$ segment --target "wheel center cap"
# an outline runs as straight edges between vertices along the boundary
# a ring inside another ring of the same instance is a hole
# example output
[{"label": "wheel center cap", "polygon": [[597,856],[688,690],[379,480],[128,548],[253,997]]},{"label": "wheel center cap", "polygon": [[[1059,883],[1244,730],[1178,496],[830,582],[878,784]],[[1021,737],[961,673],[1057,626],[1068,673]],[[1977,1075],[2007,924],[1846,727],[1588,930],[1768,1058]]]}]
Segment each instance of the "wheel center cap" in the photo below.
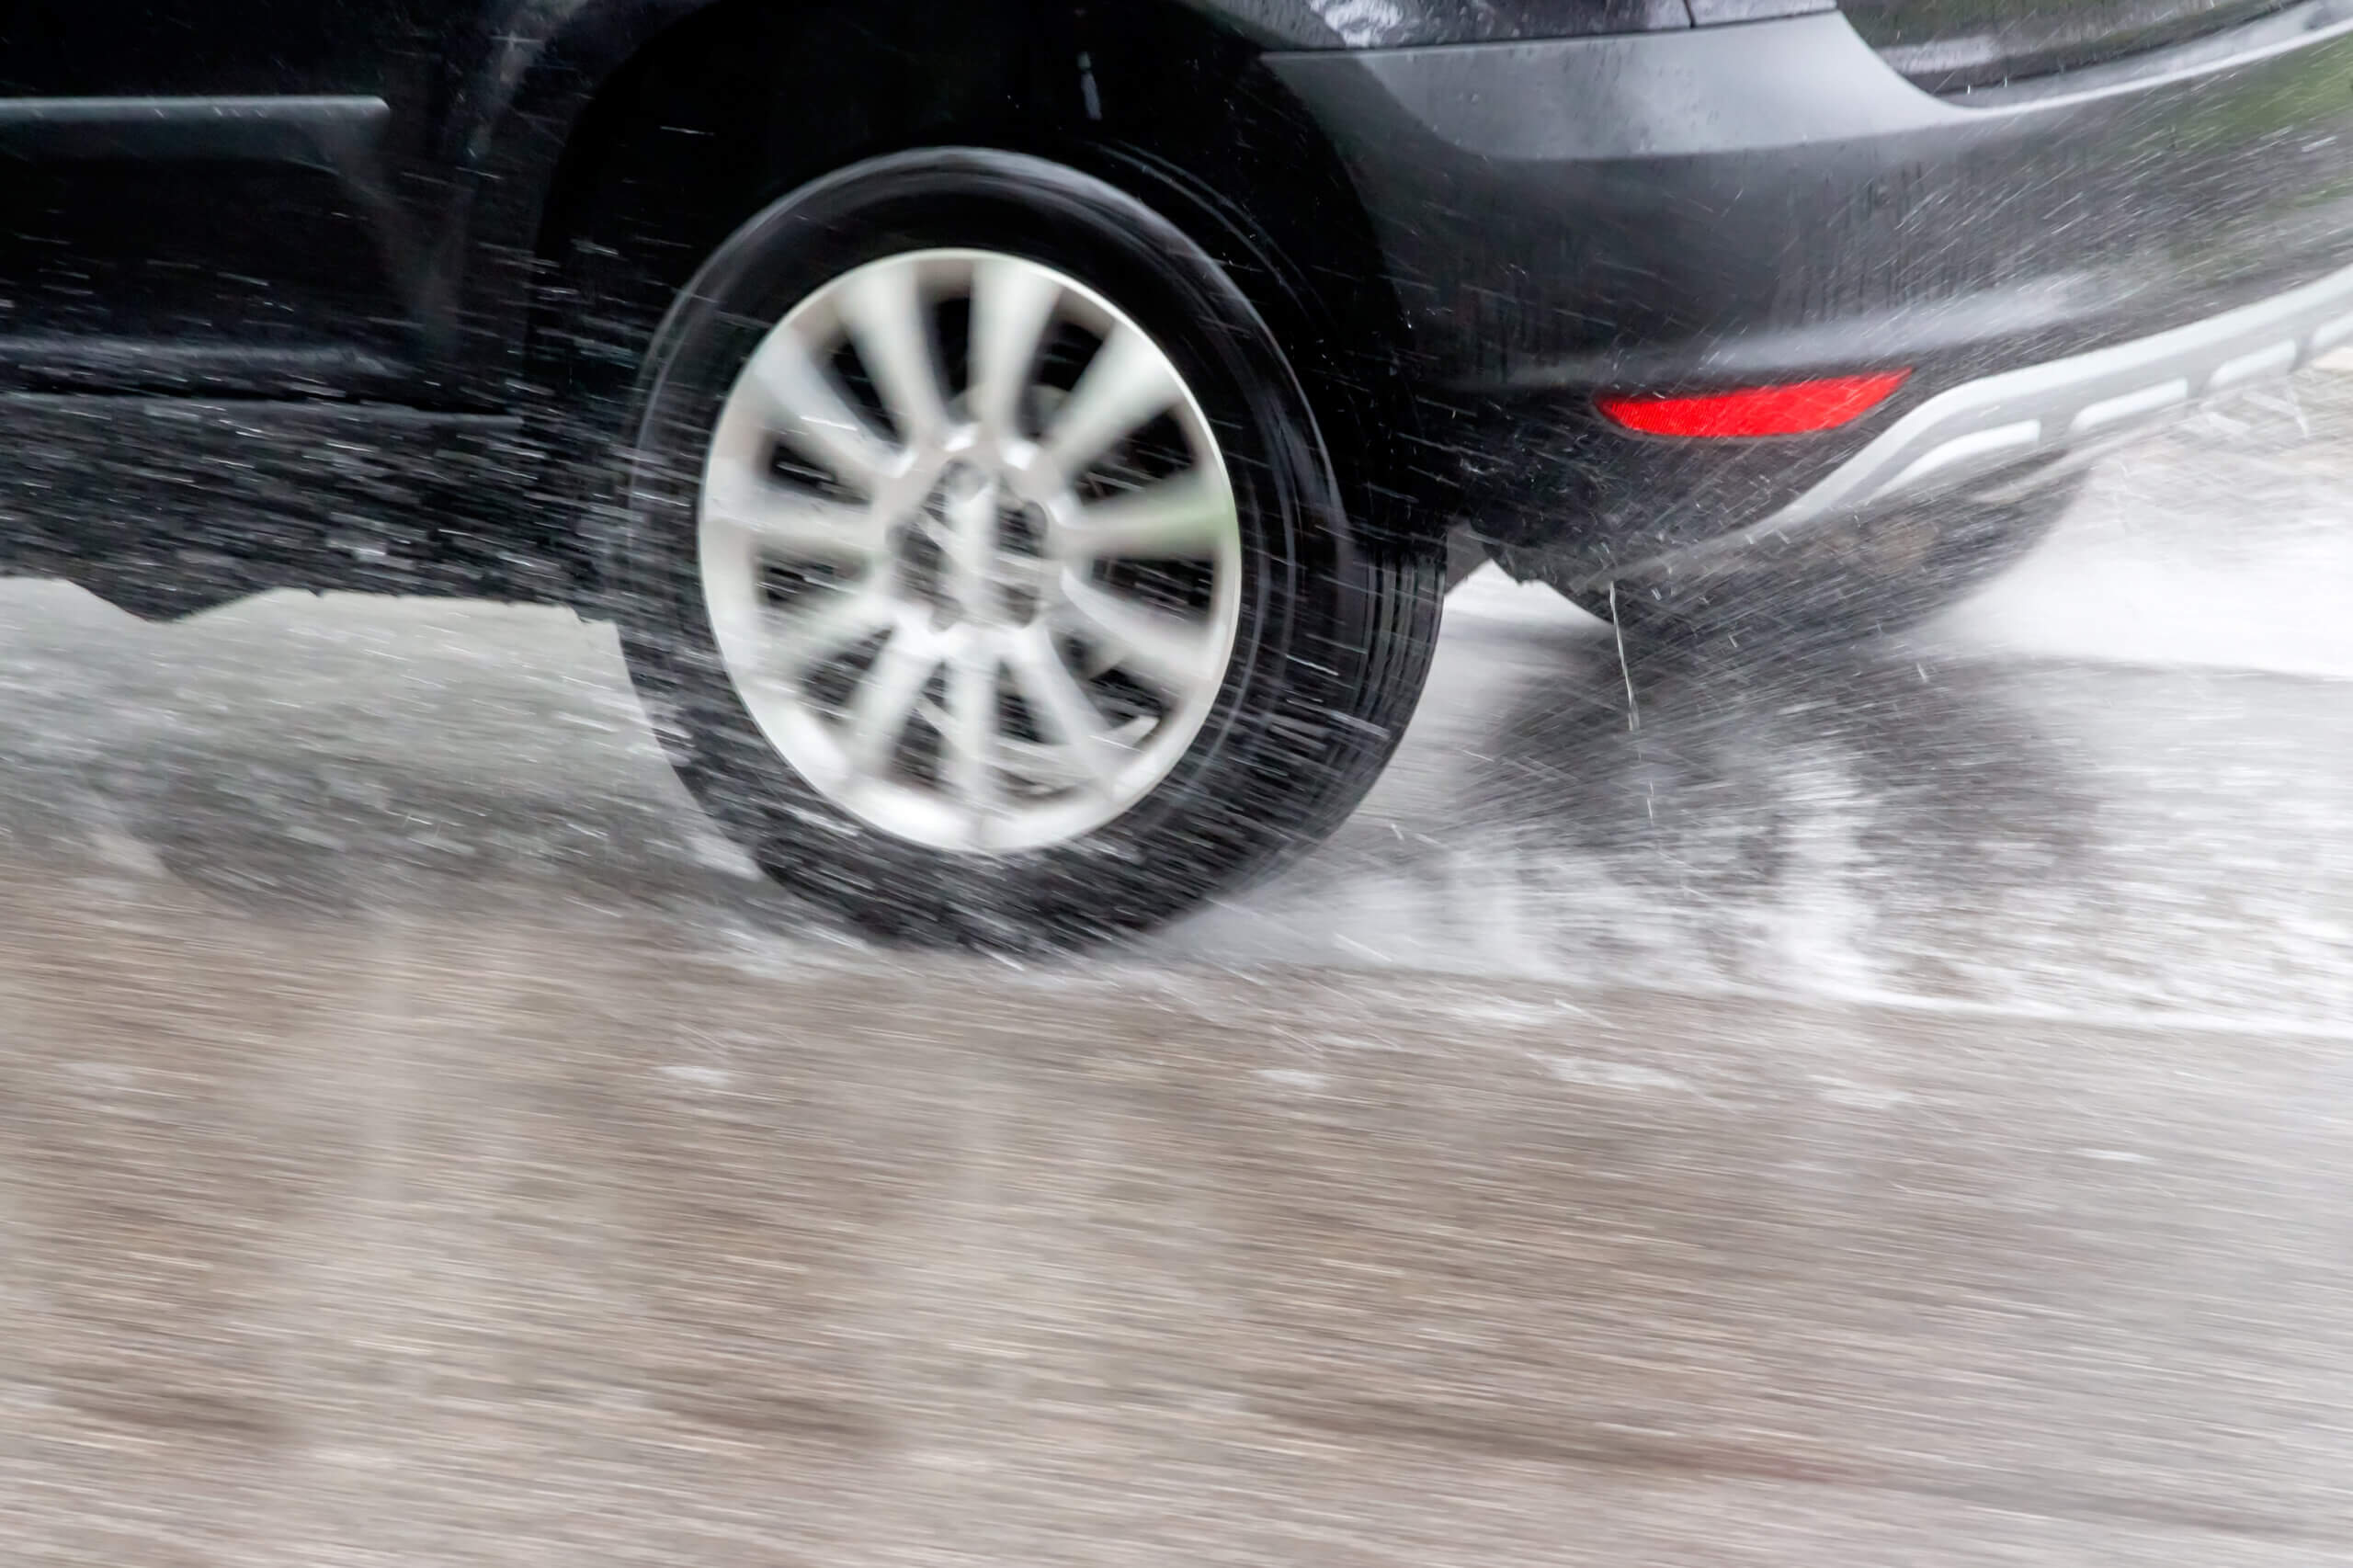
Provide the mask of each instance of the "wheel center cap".
[{"label": "wheel center cap", "polygon": [[982,465],[964,459],[955,459],[947,463],[935,488],[933,500],[935,506],[943,509],[973,500],[995,483],[995,475]]},{"label": "wheel center cap", "polygon": [[1031,624],[1043,611],[1056,575],[1046,551],[1046,517],[1040,508],[1013,499],[1003,476],[989,467],[964,458],[946,463],[925,503],[926,530],[939,546],[940,569],[935,577],[935,626],[961,623],[1015,630]]}]

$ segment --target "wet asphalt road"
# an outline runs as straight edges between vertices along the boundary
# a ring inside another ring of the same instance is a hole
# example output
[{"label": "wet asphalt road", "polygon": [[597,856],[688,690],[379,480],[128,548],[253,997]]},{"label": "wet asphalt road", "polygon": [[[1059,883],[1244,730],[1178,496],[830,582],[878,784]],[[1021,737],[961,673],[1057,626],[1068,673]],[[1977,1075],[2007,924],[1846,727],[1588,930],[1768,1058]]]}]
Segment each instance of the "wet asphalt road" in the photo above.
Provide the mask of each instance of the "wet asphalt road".
[{"label": "wet asphalt road", "polygon": [[540,611],[275,597],[158,629],[52,585],[0,585],[0,1554],[10,1564],[920,1563],[2302,1564],[2353,1560],[2353,375],[2320,372],[2112,460],[2061,536],[2013,580],[1908,639],[1759,665],[1724,651],[1638,657],[1627,684],[1608,632],[1541,595],[1483,578],[1456,601],[1432,691],[1393,772],[1336,841],[1280,882],[1127,951],[1047,968],[878,952],[807,925],[704,828],[655,756],[606,631]]}]

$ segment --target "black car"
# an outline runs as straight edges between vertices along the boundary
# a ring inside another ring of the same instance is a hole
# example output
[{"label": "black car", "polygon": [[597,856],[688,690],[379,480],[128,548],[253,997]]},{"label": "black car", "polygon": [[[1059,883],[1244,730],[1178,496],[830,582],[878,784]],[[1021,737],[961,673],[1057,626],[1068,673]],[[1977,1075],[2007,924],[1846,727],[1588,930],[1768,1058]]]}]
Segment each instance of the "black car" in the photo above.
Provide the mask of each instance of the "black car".
[{"label": "black car", "polygon": [[1344,818],[1390,755],[1427,670],[1451,557],[1550,582],[1631,631],[1862,629],[1916,613],[2010,558],[2062,506],[2086,450],[2166,412],[2353,340],[2353,0],[14,0],[0,44],[0,372],[12,422],[0,494],[10,569],[66,576],[142,615],[177,616],[267,586],[463,593],[563,604],[615,621],[656,731],[707,809],[785,882],[873,927],[952,940],[1023,941],[1145,925],[1262,871]]}]

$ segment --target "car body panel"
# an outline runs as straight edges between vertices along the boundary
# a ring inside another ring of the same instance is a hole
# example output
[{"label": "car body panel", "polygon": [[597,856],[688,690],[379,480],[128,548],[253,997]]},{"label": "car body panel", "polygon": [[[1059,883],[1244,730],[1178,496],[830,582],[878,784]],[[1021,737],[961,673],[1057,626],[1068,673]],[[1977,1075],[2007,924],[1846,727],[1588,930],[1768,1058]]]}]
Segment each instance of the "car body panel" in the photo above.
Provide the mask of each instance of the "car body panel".
[{"label": "car body panel", "polygon": [[[1371,235],[1355,269],[1317,257],[1310,284],[1387,332],[1350,373],[1393,378],[1418,415],[1381,483],[1434,513],[1473,516],[1496,544],[1571,553],[1588,571],[1734,530],[1781,507],[1915,404],[1966,380],[2163,330],[2294,287],[2353,257],[2353,0],[2316,0],[2171,51],[1954,99],[1926,93],[1814,0],[1182,0],[1231,49],[1203,90],[1264,93],[1327,142],[1345,212],[1318,227]],[[448,488],[402,467],[463,448],[483,517],[445,517],[418,549],[419,585],[460,585],[568,515],[519,418],[540,412],[531,331],[568,171],[633,64],[708,18],[752,16],[786,62],[804,28],[864,26],[865,9],[817,0],[25,0],[0,53],[0,182],[17,219],[0,250],[0,393],[28,399],[97,466],[142,463],[194,497],[222,465],[270,475],[247,562],[207,581],[387,582],[369,530],[401,540],[401,498]],[[949,25],[925,41],[965,77],[913,73],[889,89],[956,100],[937,136],[1061,152],[1098,171],[1148,166],[1152,128],[1097,101],[1091,52],[1141,22],[1041,3],[1018,13],[1036,24],[981,61]],[[1915,369],[1902,396],[1851,429],[1823,437],[1699,445],[1631,437],[1592,415],[1595,390],[1703,388],[1877,367],[1895,358]],[[161,508],[46,538],[44,561],[83,551],[154,563],[192,520]],[[779,183],[936,134],[921,118],[789,144]],[[269,443],[318,441],[312,401],[334,404],[335,442],[380,418],[381,461],[261,460]],[[872,89],[821,50],[798,96],[836,106]],[[141,457],[92,424],[112,394],[140,397]],[[204,521],[192,562],[234,555],[238,499]],[[66,495],[22,450],[0,494]],[[296,523],[306,473],[325,515],[368,519],[358,530]],[[1234,99],[1159,105],[1209,135]],[[540,593],[541,573],[492,572],[491,591]],[[942,23],[1003,28],[975,3],[939,8]],[[873,36],[858,59],[922,58],[894,37]]]},{"label": "car body panel", "polygon": [[[427,296],[423,269],[430,246],[415,178],[430,166],[435,122],[449,100],[449,44],[477,22],[477,0],[413,0],[395,6],[310,0],[20,0],[0,41],[0,192],[14,219],[0,261],[9,308],[0,328],[0,365],[21,386],[394,391],[400,366],[416,361]],[[143,366],[138,350],[150,345],[165,351]]]},{"label": "car body panel", "polygon": [[[1508,40],[1553,38],[1681,28],[1695,25],[1688,0],[1187,0],[1194,7],[1240,30],[1266,49],[1320,50],[1413,47]],[[1832,0],[1794,0],[1782,9],[1827,8]]]},{"label": "car body panel", "polygon": [[2282,6],[2283,0],[1847,0],[1842,8],[1862,37],[1913,82],[1938,94],[1997,85],[2013,80],[2085,68],[2228,28]]},{"label": "car body panel", "polygon": [[[19,231],[0,252],[0,281],[19,308],[0,328],[0,376],[25,388],[278,395],[324,394],[464,404],[497,376],[520,322],[523,284],[499,259],[529,251],[564,132],[602,81],[651,37],[708,0],[424,0],[394,6],[362,0],[33,1],[0,41],[0,166]],[[111,264],[100,280],[77,278],[95,256]]]},{"label": "car body panel", "polygon": [[[0,318],[0,387],[230,395],[341,395],[469,408],[494,406],[526,324],[532,246],[571,134],[602,86],[662,33],[721,0],[21,0],[0,42],[0,199],[35,220],[0,248],[0,285],[17,307]],[[1310,51],[1690,27],[1686,0],[1186,0],[1217,26],[1267,47]],[[311,124],[324,100],[373,107],[372,137],[321,158]],[[88,133],[77,147],[11,129],[72,99]],[[234,150],[190,131],[210,119],[240,128]],[[1825,6],[1830,0],[1739,0],[1750,7]],[[778,0],[778,17],[821,12],[810,0]],[[94,280],[87,258],[114,257]]]},{"label": "car body panel", "polygon": [[[2063,77],[2008,97],[1937,97],[1904,80],[1836,14],[1641,37],[1268,58],[1267,64],[1326,130],[1358,182],[1404,308],[1409,361],[1441,411],[1427,441],[1456,465],[1461,507],[1499,542],[1567,551],[1587,570],[1730,530],[1782,506],[1908,407],[1961,381],[2159,331],[2293,288],[2353,257],[2353,5],[2318,0],[2254,27],[2261,47],[2188,51],[2171,72],[2162,53],[2129,78]],[[1854,428],[1745,444],[1675,442],[1626,436],[1590,413],[1597,390],[1730,387],[1898,366],[1915,369],[1903,392]]]}]

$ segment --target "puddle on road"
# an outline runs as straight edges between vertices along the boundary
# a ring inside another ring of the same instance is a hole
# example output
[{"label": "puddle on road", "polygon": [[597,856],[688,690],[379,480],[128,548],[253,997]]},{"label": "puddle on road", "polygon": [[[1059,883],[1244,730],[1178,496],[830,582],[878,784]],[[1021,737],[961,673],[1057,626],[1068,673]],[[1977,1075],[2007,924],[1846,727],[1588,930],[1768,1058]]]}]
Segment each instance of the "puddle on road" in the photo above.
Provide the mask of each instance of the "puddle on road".
[{"label": "puddle on road", "polygon": [[2339,1029],[2353,1014],[2353,374],[2302,381],[2299,396],[2245,399],[2108,460],[2073,516],[2025,567],[1915,634],[1842,651],[1750,662],[1717,650],[1635,658],[1639,730],[1629,725],[1616,645],[1605,628],[1550,595],[1484,573],[1457,598],[1430,696],[1398,762],[1344,835],[1281,884],[1169,932],[1154,950],[1190,961],[1423,968],[1596,984],[1881,998],[1920,1004]]},{"label": "puddle on road", "polygon": [[[1752,660],[1713,651],[1636,655],[1637,732],[1627,725],[1625,675],[1607,630],[1551,595],[1485,574],[1458,596],[1427,700],[1391,773],[1336,839],[1276,883],[1111,958],[1120,964],[1418,970],[1682,991],[1887,997],[1928,1005],[2343,1028],[2353,1001],[2353,374],[2299,382],[2301,402],[2245,400],[2111,460],[2060,533],[2018,574],[1916,635],[1838,652]],[[656,754],[608,631],[543,609],[274,596],[175,626],[145,627],[57,584],[0,583],[0,851],[17,875],[62,876],[129,892],[160,876],[199,888],[231,909],[356,921],[410,909],[565,907],[663,911],[690,940],[808,956],[846,950],[723,852]]]}]

